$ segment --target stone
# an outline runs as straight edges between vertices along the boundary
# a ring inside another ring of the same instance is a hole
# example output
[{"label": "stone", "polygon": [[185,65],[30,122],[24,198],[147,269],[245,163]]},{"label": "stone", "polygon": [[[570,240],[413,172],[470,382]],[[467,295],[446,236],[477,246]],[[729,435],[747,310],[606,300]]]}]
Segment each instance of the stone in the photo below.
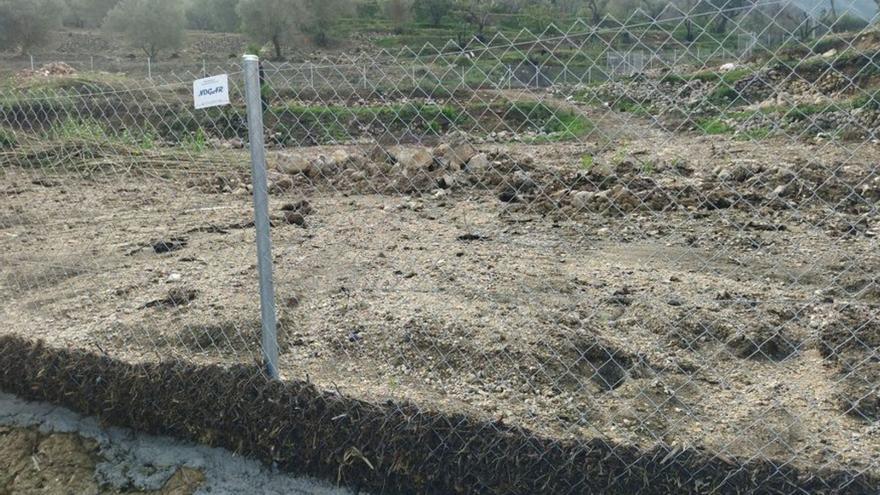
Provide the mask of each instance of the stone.
[{"label": "stone", "polygon": [[296,225],[303,227],[307,226],[306,225],[306,221],[304,215],[299,212],[295,211],[286,211],[284,215],[284,220],[287,224]]},{"label": "stone", "polygon": [[189,303],[195,299],[197,295],[197,291],[193,288],[185,287],[177,287],[171,288],[165,301],[170,305],[177,306]]},{"label": "stone", "polygon": [[339,169],[343,169],[347,167],[351,161],[351,157],[347,151],[339,149],[333,152],[330,159],[334,167]]},{"label": "stone", "polygon": [[396,155],[397,161],[404,169],[408,171],[427,170],[431,168],[434,163],[434,157],[426,148],[403,148]]},{"label": "stone", "polygon": [[456,177],[451,174],[446,174],[438,179],[437,184],[441,189],[448,189],[452,188],[456,185],[457,181]]},{"label": "stone", "polygon": [[435,157],[454,168],[462,168],[472,158],[479,152],[470,143],[464,140],[460,140],[451,144],[442,144],[434,149]]},{"label": "stone", "polygon": [[289,175],[295,175],[300,174],[310,176],[314,174],[314,167],[312,161],[300,154],[288,154],[286,153],[277,155],[274,167],[271,167],[280,172]]},{"label": "stone", "polygon": [[489,161],[487,155],[484,153],[480,153],[475,155],[467,162],[466,169],[468,172],[476,174],[484,174],[488,170],[489,166]]},{"label": "stone", "polygon": [[292,203],[288,203],[282,206],[281,210],[287,212],[291,211],[293,212],[297,212],[303,215],[307,215],[311,214],[314,210],[309,201],[305,199],[301,199],[297,201]]},{"label": "stone", "polygon": [[521,170],[517,170],[513,176],[513,185],[521,192],[530,192],[534,190],[538,187],[537,183],[534,181],[528,173]]},{"label": "stone", "polygon": [[290,190],[294,184],[292,179],[288,176],[275,172],[268,172],[268,187],[270,193],[281,193]]},{"label": "stone", "polygon": [[396,161],[394,156],[389,150],[384,147],[380,145],[375,145],[370,151],[368,155],[369,160],[376,163],[392,165]]},{"label": "stone", "polygon": [[580,209],[584,209],[588,208],[594,197],[594,193],[586,191],[576,191],[571,197],[571,204],[576,208]]},{"label": "stone", "polygon": [[159,240],[151,244],[155,253],[160,254],[176,251],[182,249],[187,246],[188,242],[186,238],[175,237],[167,239]]}]

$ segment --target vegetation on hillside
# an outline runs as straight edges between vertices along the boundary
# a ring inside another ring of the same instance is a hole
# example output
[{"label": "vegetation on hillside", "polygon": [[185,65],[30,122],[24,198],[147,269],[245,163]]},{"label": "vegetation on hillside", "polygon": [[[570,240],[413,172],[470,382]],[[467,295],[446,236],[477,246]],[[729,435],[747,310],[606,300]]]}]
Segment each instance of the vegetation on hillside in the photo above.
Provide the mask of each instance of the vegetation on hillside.
[{"label": "vegetation on hillside", "polygon": [[475,43],[486,42],[499,33],[514,39],[523,28],[538,33],[556,34],[577,22],[582,23],[581,33],[592,27],[611,30],[622,25],[633,27],[616,38],[615,42],[650,41],[641,26],[650,23],[655,31],[671,35],[683,44],[704,43],[709,48],[736,43],[738,35],[753,32],[768,38],[816,39],[828,33],[860,30],[867,25],[864,12],[847,10],[845,3],[819,0],[800,0],[788,2],[756,2],[749,0],[186,0],[173,2],[154,0],[0,0],[0,43],[24,53],[47,42],[49,33],[63,23],[70,28],[110,28],[123,32],[134,47],[156,54],[178,47],[184,29],[243,33],[262,46],[269,46],[275,58],[284,58],[286,50],[304,38],[319,46],[329,46],[353,38],[368,39],[384,49],[406,46],[417,48],[427,43],[442,47],[454,39],[463,50]]}]

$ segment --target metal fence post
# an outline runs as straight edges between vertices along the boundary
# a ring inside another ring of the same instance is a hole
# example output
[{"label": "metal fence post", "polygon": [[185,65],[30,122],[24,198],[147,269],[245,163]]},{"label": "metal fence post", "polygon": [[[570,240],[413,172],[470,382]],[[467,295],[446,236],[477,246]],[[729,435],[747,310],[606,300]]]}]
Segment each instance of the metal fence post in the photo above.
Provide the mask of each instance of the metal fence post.
[{"label": "metal fence post", "polygon": [[268,191],[265,158],[262,102],[259,72],[259,58],[253,54],[243,56],[246,96],[249,143],[251,157],[259,279],[262,329],[261,347],[267,374],[271,379],[278,379],[278,351],[272,270],[270,227],[268,211]]},{"label": "metal fence post", "polygon": [[35,67],[34,56],[29,54],[31,71],[35,71]]},{"label": "metal fence post", "polygon": [[147,57],[147,63],[148,75],[148,79],[152,79],[152,72],[151,61],[151,57]]}]

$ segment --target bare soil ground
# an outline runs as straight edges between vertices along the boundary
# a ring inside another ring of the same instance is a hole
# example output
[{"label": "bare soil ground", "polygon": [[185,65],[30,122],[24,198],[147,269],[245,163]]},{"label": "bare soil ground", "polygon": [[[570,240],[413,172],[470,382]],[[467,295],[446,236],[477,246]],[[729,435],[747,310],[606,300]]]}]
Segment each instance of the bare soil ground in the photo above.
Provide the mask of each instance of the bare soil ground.
[{"label": "bare soil ground", "polygon": [[[347,158],[331,172],[274,181],[271,203],[282,373],[369,400],[410,400],[427,407],[472,413],[559,437],[605,439],[644,446],[656,443],[705,447],[723,457],[768,458],[805,466],[878,472],[878,320],[880,256],[877,249],[878,149],[871,143],[860,147],[768,140],[758,145],[724,138],[666,134],[652,130],[633,135],[633,118],[606,113],[598,131],[579,144],[487,146],[488,170],[457,170],[445,188],[435,185],[448,172],[432,170],[419,175]],[[177,357],[203,363],[259,360],[259,313],[251,198],[246,189],[247,161],[242,152],[228,151],[198,165],[140,169],[126,157],[109,173],[85,173],[86,168],[3,169],[0,214],[0,315],[5,330],[60,346],[76,346],[135,361]],[[331,157],[339,148],[314,147],[301,153]],[[369,156],[369,149],[346,147],[346,156]]]}]

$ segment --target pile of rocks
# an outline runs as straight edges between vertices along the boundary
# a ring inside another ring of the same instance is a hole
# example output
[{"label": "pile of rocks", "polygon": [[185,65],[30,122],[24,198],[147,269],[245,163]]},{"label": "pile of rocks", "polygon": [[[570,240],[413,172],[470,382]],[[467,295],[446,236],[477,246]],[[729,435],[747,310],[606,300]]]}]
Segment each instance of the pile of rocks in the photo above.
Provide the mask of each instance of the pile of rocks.
[{"label": "pile of rocks", "polygon": [[281,192],[299,183],[324,184],[356,191],[406,194],[436,192],[479,183],[497,186],[515,166],[511,164],[509,156],[502,156],[499,152],[487,153],[479,151],[467,140],[459,139],[446,143],[442,143],[433,148],[418,146],[375,146],[352,149],[338,149],[327,155],[310,156],[300,152],[278,152],[270,155],[270,191]]},{"label": "pile of rocks", "polygon": [[77,74],[76,69],[62,62],[54,62],[46,64],[35,70],[27,69],[20,71],[16,75],[18,79],[26,79],[38,77],[51,77],[68,76]]}]

